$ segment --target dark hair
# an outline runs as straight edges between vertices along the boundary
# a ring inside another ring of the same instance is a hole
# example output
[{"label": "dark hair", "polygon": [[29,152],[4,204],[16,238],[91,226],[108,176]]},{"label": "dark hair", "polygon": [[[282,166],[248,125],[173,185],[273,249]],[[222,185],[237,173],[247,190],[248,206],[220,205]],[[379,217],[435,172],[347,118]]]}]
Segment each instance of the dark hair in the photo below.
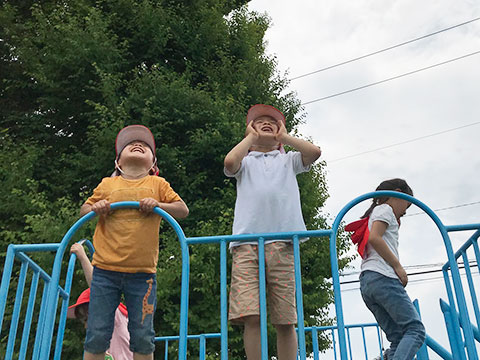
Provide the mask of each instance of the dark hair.
[{"label": "dark hair", "polygon": [[[413,196],[413,192],[412,190],[405,180],[398,178],[393,178],[395,179],[385,180],[377,187],[375,191],[387,190],[394,191],[398,189],[403,193]],[[369,208],[361,218],[369,217],[374,208],[378,205],[385,204],[389,197],[378,197],[372,199],[372,204]]]},{"label": "dark hair", "polygon": [[89,303],[84,303],[75,307],[74,311],[75,315],[75,318],[82,322],[86,322],[88,318],[88,307]]}]

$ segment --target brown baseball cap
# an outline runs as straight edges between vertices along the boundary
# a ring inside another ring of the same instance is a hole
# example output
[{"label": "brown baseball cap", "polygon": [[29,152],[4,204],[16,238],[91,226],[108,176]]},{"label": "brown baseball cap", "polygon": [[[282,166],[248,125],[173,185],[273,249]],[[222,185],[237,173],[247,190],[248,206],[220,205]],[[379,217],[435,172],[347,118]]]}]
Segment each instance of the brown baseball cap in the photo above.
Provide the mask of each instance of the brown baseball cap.
[{"label": "brown baseball cap", "polygon": [[269,116],[276,120],[280,120],[285,124],[286,122],[284,114],[273,106],[264,104],[258,104],[251,106],[247,113],[246,122],[247,124],[256,119],[262,116]]},{"label": "brown baseball cap", "polygon": [[120,130],[116,138],[115,147],[117,160],[119,155],[126,146],[130,143],[134,141],[141,141],[147,144],[151,149],[154,155],[156,151],[155,143],[153,135],[149,129],[145,126],[141,125],[129,125]]}]

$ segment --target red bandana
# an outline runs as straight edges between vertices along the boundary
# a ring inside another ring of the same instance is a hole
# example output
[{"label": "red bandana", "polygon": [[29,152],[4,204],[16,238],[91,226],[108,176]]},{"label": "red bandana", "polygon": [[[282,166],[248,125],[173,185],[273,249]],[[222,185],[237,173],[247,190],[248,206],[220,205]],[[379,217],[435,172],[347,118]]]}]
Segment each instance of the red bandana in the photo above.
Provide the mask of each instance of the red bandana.
[{"label": "red bandana", "polygon": [[368,222],[369,218],[368,217],[353,222],[346,225],[345,228],[346,231],[355,232],[351,235],[351,239],[354,244],[357,244],[357,250],[363,259],[366,245],[367,244],[370,232],[368,228]]}]

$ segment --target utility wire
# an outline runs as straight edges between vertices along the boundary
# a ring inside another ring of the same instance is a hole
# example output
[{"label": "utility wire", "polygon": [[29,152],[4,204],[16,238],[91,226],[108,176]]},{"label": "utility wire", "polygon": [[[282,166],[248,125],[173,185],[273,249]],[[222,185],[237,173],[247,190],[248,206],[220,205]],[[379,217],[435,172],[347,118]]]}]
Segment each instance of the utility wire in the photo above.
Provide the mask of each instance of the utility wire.
[{"label": "utility wire", "polygon": [[[431,264],[419,264],[415,265],[405,266],[404,267],[405,270],[414,269],[426,268],[439,267],[443,267],[444,263],[433,263]],[[357,271],[353,271],[349,273],[342,274],[339,276],[345,277],[355,275],[357,275],[361,273],[361,269]],[[468,263],[469,265],[474,267],[477,266],[477,262],[474,260],[470,260]],[[460,267],[458,268],[464,268],[464,262],[460,261],[459,260],[458,264]],[[421,272],[417,273],[411,273],[407,276],[421,274]],[[434,271],[440,271],[438,269]],[[345,282],[341,282],[342,285]]]},{"label": "utility wire", "polygon": [[[418,264],[414,265],[404,266],[404,268],[406,271],[410,269],[433,268],[431,267],[441,267],[445,264],[443,263],[432,263],[428,264]],[[340,274],[341,277],[344,277],[361,274],[361,270],[357,270],[359,271],[354,271],[346,273]],[[470,260],[468,265],[475,264],[476,264],[476,261],[472,260]],[[458,262],[459,265],[463,265],[465,263],[461,262]]]},{"label": "utility wire", "polygon": [[327,159],[327,163],[332,163],[355,157],[366,154],[389,148],[396,146],[405,144],[421,140],[427,138],[450,132],[475,125],[480,124],[480,120],[476,122],[472,123],[461,126],[454,128],[449,129],[435,133],[415,138],[400,142],[389,145],[374,149],[365,151],[358,153],[339,158],[329,161]]},{"label": "utility wire", "polygon": [[471,23],[475,21],[480,20],[480,17],[478,17],[473,19],[450,27],[419,37],[403,42],[399,44],[382,49],[365,55],[360,56],[350,60],[346,61],[333,65],[311,72],[288,79],[291,81],[315,74],[321,72],[337,67],[356,61],[390,50],[398,47],[406,45],[411,43],[449,30]]},{"label": "utility wire", "polygon": [[[438,277],[434,277],[425,279],[420,279],[412,280],[408,282],[408,285],[416,285],[433,282],[439,281],[444,279],[443,276],[436,276]],[[343,293],[347,292],[356,291],[360,290],[360,287],[354,287],[352,288],[346,289],[342,289],[341,292]],[[477,273],[475,273],[471,275],[473,276],[471,277],[480,275]],[[466,274],[461,274],[461,276],[464,276]]]},{"label": "utility wire", "polygon": [[301,105],[306,105],[335,97],[356,91],[377,85],[390,81],[403,77],[417,73],[423,71],[436,67],[449,63],[469,57],[480,53],[480,50],[462,56],[429,66],[409,72],[389,78],[379,81],[365,85],[359,87],[344,91],[320,98],[313,100],[301,103]]},{"label": "utility wire", "polygon": [[[473,205],[480,204],[480,201],[476,201],[476,202],[467,203],[443,208],[437,209],[432,210],[436,212],[441,211],[448,210],[456,208],[464,207]],[[418,215],[427,214],[424,212],[416,212],[418,213],[407,214],[402,217],[405,217]]]},{"label": "utility wire", "polygon": [[[407,274],[408,277],[413,276],[426,274],[433,273],[441,272],[443,270],[441,269],[437,269],[433,270],[423,271]],[[359,279],[355,279],[357,280],[353,280],[340,282],[340,285],[350,284],[359,282]],[[478,267],[478,265],[477,264],[473,264],[469,266],[472,267]],[[459,266],[459,269],[463,269],[466,267],[464,266]],[[425,280],[430,280],[428,279],[422,279]]]}]

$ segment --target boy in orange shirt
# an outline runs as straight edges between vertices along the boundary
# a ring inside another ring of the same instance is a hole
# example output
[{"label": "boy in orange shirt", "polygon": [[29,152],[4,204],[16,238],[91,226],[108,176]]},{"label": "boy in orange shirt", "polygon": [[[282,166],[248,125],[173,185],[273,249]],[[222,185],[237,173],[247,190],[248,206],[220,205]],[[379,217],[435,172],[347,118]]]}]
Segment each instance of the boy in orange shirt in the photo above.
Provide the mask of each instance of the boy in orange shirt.
[{"label": "boy in orange shirt", "polygon": [[[103,360],[112,335],[115,313],[123,293],[128,312],[128,328],[130,335],[130,348],[136,360],[153,360],[154,344],[153,315],[156,304],[156,269],[158,257],[158,237],[161,218],[152,212],[155,207],[159,207],[178,219],[187,216],[189,211],[185,203],[164,178],[157,176],[154,138],[149,129],[141,125],[132,125],[124,128],[118,133],[116,141],[116,170],[112,177],[104,178],[81,208],[80,214],[82,216],[93,210],[100,215],[93,238],[95,250],[92,262],[94,267],[92,280],[84,358],[86,360]],[[122,201],[140,201],[140,211],[133,209],[122,209],[111,212],[110,204]]]}]

